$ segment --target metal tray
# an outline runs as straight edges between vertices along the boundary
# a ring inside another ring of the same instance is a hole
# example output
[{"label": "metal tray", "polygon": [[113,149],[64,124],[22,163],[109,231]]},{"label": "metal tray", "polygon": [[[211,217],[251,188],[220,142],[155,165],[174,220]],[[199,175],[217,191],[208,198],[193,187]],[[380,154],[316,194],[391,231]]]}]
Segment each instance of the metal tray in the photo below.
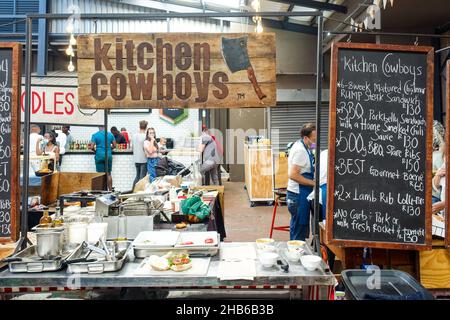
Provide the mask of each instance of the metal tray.
[{"label": "metal tray", "polygon": [[217,234],[218,238],[218,242],[217,246],[193,246],[179,247],[173,246],[157,247],[147,248],[137,247],[133,247],[134,253],[135,258],[145,258],[150,256],[154,254],[159,255],[162,253],[166,253],[169,251],[187,251],[191,257],[211,257],[217,255],[219,251],[220,245],[220,234]]},{"label": "metal tray", "polygon": [[58,271],[64,267],[64,261],[70,256],[71,252],[66,252],[61,255],[58,259],[49,260],[45,260],[41,258],[37,255],[37,246],[33,245],[16,254],[8,259],[21,258],[23,261],[12,261],[8,263],[9,271],[13,273],[34,273],[43,272]]},{"label": "metal tray", "polygon": [[125,262],[128,258],[129,251],[131,248],[131,241],[106,241],[108,247],[112,246],[116,242],[118,246],[118,250],[117,253],[125,249],[125,252],[121,258],[115,261],[107,261],[105,257],[100,254],[93,252],[89,255],[89,259],[96,259],[92,262],[84,262],[70,263],[71,260],[79,259],[83,259],[89,252],[89,250],[79,246],[68,259],[68,273],[95,273],[114,272],[120,270]]}]

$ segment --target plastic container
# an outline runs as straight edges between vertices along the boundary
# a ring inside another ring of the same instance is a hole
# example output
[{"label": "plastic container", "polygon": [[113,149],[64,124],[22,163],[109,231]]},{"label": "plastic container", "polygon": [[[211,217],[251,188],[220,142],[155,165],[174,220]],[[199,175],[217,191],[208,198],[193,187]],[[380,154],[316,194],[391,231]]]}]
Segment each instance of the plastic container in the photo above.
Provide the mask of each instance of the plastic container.
[{"label": "plastic container", "polygon": [[346,297],[350,300],[434,300],[433,295],[429,292],[409,274],[402,271],[394,270],[367,270],[356,269],[352,270],[346,270],[342,271],[342,279],[345,287]]},{"label": "plastic container", "polygon": [[70,245],[75,245],[80,244],[84,241],[87,241],[87,228],[88,224],[87,223],[79,222],[68,223],[68,240]]},{"label": "plastic container", "polygon": [[108,223],[92,223],[87,226],[87,241],[92,244],[95,244],[101,238],[106,239]]}]

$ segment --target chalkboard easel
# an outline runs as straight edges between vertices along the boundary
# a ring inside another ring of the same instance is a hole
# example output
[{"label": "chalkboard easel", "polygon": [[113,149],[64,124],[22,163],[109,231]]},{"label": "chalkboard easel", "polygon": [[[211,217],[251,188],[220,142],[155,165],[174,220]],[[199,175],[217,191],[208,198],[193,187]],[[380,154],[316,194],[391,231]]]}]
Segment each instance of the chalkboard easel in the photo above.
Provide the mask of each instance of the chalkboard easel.
[{"label": "chalkboard easel", "polygon": [[327,192],[327,220],[326,224],[327,242],[334,245],[350,247],[367,247],[388,249],[421,250],[431,249],[431,207],[433,88],[434,51],[432,47],[347,43],[334,43],[332,49],[330,93],[329,148]]},{"label": "chalkboard easel", "polygon": [[0,134],[0,243],[15,242],[19,239],[19,225],[20,217],[19,213],[20,203],[20,187],[19,174],[20,166],[19,162],[20,140],[20,103],[22,47],[20,43],[6,43],[0,43]]}]

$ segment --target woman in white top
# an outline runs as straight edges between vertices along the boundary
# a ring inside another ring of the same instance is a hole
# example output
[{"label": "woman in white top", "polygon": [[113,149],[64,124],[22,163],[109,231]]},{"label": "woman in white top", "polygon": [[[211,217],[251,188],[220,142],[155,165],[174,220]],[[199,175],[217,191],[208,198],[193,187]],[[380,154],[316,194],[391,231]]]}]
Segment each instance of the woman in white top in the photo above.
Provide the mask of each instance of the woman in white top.
[{"label": "woman in white top", "polygon": [[446,185],[445,180],[446,182],[446,177],[445,159],[446,147],[447,146],[443,145],[442,150],[443,160],[443,164],[435,174],[432,181],[432,186],[434,190],[440,192],[440,201],[433,204],[432,209],[432,213],[437,213],[445,209],[445,201]]},{"label": "woman in white top", "polygon": [[[37,140],[36,145],[36,154],[39,155],[45,154],[55,158],[56,164],[59,162],[60,152],[60,150],[57,144],[56,140],[57,134],[53,131],[52,131],[45,133],[44,138],[44,139],[40,138]],[[49,165],[49,170],[54,170],[55,168],[55,162],[54,164],[52,160]],[[43,144],[41,147],[41,142],[43,142]]]}]

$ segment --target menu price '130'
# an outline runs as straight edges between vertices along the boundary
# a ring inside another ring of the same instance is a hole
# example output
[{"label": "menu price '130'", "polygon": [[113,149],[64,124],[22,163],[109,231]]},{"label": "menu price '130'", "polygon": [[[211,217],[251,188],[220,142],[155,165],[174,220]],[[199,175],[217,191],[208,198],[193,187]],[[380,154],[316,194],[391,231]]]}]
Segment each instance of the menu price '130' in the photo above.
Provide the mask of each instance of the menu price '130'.
[{"label": "menu price '130'", "polygon": [[428,68],[427,61],[427,52],[415,52],[359,49],[348,47],[337,50],[337,77],[335,85],[335,115],[331,118],[335,128],[332,133],[335,141],[332,166],[328,167],[333,171],[332,202],[332,229],[333,239],[345,241],[380,242],[386,243],[420,245],[426,244],[427,222],[427,173],[430,150],[427,144],[429,119],[427,79]]}]

